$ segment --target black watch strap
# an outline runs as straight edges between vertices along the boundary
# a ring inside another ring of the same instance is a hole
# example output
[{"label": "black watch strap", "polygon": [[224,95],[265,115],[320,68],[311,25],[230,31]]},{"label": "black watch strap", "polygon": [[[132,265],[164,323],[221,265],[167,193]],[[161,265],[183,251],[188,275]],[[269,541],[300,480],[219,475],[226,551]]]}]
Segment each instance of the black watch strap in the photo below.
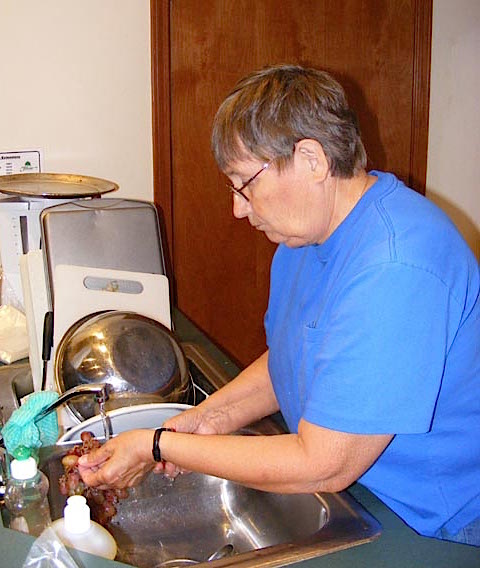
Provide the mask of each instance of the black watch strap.
[{"label": "black watch strap", "polygon": [[175,429],[167,428],[162,427],[155,430],[153,442],[152,454],[155,462],[161,462],[162,460],[160,448],[160,438],[162,433],[166,431],[173,432]]}]

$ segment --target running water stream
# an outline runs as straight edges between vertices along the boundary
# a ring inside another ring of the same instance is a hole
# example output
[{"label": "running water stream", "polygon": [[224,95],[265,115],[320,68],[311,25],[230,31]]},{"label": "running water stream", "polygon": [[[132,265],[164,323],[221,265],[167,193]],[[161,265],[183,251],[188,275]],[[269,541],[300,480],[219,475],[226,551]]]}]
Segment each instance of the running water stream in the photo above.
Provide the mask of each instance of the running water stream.
[{"label": "running water stream", "polygon": [[111,438],[113,434],[113,430],[112,425],[110,418],[105,409],[105,401],[101,401],[99,404],[99,411],[102,422],[104,432],[105,440],[106,442]]}]

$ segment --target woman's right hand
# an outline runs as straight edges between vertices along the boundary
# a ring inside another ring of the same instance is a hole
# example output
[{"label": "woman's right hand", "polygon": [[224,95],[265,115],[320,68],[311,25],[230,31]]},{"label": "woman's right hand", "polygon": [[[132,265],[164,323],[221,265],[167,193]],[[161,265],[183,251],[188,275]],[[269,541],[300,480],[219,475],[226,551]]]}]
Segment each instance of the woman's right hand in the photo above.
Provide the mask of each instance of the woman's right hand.
[{"label": "woman's right hand", "polygon": [[224,406],[212,405],[208,399],[206,401],[179,414],[167,420],[163,426],[174,429],[179,432],[202,434],[226,434],[232,431],[231,419],[228,411],[226,411]]},{"label": "woman's right hand", "polygon": [[[178,432],[198,434],[202,435],[211,434],[221,434],[228,433],[227,418],[224,412],[216,410],[212,410],[202,409],[202,405],[199,405],[183,412],[171,418],[164,422],[163,427],[172,429]],[[170,462],[162,462],[155,465],[154,473],[162,473],[170,477],[174,478],[180,473],[187,473],[187,470],[180,469],[174,464]]]},{"label": "woman's right hand", "polygon": [[[244,370],[234,379],[212,394],[200,404],[166,421],[163,426],[174,429],[178,432],[206,435],[230,434],[255,421],[279,410],[278,403],[275,396],[268,371],[268,350]],[[174,478],[181,470],[171,463],[161,463],[156,465],[154,471],[158,473],[164,473]]]}]

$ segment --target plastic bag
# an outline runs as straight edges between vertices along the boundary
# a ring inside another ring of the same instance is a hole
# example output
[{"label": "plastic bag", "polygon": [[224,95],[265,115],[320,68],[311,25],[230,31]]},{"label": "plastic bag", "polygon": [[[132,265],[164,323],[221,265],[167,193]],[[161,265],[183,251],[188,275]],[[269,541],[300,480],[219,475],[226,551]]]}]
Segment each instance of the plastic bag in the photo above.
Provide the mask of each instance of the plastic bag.
[{"label": "plastic bag", "polygon": [[20,299],[3,271],[2,267],[0,265],[0,305],[9,305],[23,312],[24,311],[23,300],[24,299]]},{"label": "plastic bag", "polygon": [[29,341],[26,318],[24,314],[12,306],[8,305],[4,305],[0,307],[0,361],[6,364],[22,359],[28,356],[29,352]]},{"label": "plastic bag", "polygon": [[78,564],[75,562],[52,528],[47,527],[42,533],[34,542],[24,563],[22,568],[79,568]]}]

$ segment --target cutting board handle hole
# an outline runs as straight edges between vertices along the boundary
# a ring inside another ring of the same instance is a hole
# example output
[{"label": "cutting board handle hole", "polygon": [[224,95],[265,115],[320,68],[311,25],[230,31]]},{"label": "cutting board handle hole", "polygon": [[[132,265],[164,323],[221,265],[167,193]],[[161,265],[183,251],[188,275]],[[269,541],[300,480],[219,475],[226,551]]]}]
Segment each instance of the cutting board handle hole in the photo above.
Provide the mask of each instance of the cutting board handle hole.
[{"label": "cutting board handle hole", "polygon": [[101,291],[115,293],[137,294],[141,294],[144,290],[143,284],[140,281],[102,277],[86,276],[83,280],[83,284],[86,289],[94,291]]}]

